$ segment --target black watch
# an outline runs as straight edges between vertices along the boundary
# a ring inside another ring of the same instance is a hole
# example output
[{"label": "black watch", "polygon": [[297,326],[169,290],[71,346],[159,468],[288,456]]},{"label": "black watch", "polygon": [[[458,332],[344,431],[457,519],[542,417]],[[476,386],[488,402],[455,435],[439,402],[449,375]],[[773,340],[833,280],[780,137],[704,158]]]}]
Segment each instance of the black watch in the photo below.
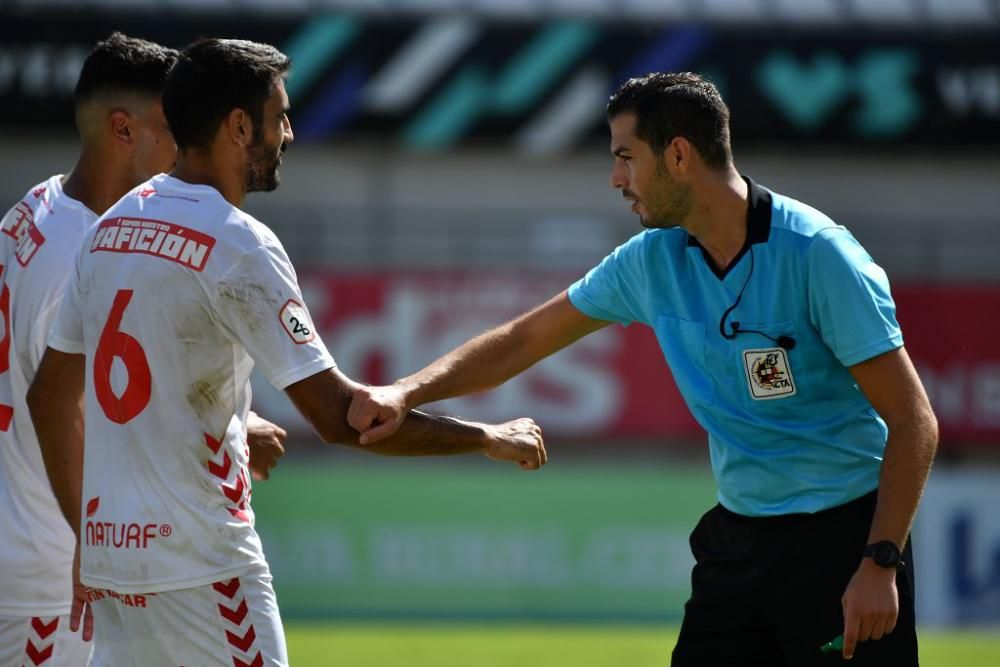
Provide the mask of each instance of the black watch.
[{"label": "black watch", "polygon": [[863,552],[863,557],[871,557],[876,565],[885,568],[894,568],[899,565],[901,556],[900,551],[896,544],[889,540],[883,540],[866,546]]}]

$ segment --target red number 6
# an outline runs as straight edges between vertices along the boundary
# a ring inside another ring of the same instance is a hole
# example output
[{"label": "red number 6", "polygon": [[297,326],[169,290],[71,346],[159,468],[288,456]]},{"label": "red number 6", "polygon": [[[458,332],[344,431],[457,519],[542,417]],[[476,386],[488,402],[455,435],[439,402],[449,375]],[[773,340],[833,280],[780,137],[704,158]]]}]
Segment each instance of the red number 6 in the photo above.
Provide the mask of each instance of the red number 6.
[{"label": "red number 6", "polygon": [[[150,400],[151,392],[151,374],[147,359],[141,344],[133,337],[119,330],[124,312],[133,296],[133,290],[118,290],[107,321],[101,333],[94,359],[94,378],[96,395],[105,415],[114,423],[125,424],[142,412]],[[127,369],[128,383],[121,396],[117,397],[111,386],[111,370],[114,357],[120,358]]]}]

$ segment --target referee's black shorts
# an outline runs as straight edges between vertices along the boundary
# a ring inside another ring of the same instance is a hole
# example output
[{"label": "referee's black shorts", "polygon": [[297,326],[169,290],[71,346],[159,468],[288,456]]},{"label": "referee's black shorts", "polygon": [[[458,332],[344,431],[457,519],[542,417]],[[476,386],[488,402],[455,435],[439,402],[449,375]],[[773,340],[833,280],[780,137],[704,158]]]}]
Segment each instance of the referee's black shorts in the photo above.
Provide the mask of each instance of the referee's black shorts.
[{"label": "referee's black shorts", "polygon": [[900,609],[895,630],[878,641],[859,642],[853,659],[846,663],[839,655],[822,654],[819,647],[843,633],[841,598],[860,561],[867,540],[876,501],[876,491],[846,504],[817,513],[755,518],[738,515],[718,505],[703,516],[691,536],[690,543],[696,562],[692,575],[692,596],[686,604],[683,623],[671,663],[673,667],[743,666],[764,667],[807,667],[833,665],[915,667],[918,663],[914,615],[913,558],[909,542],[902,553],[905,566],[899,569],[896,579]]}]

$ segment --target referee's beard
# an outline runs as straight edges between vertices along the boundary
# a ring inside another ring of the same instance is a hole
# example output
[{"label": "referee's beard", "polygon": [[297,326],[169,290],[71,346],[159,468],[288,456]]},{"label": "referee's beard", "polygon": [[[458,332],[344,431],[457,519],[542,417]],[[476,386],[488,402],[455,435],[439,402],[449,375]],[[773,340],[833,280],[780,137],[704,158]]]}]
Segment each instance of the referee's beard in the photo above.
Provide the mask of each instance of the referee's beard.
[{"label": "referee's beard", "polygon": [[640,224],[647,229],[682,227],[694,207],[694,199],[693,190],[690,185],[677,183],[662,165],[658,163],[655,170],[649,192],[644,196],[640,198],[640,205],[646,209],[646,215],[640,214]]}]

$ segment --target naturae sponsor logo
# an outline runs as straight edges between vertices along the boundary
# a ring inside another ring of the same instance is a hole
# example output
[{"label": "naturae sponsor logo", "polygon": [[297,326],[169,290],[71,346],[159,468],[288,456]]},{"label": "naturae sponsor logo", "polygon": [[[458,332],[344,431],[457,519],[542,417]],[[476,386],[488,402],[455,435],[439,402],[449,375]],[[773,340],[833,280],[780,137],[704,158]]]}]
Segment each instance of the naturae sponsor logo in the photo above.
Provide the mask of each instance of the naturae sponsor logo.
[{"label": "naturae sponsor logo", "polygon": [[152,539],[169,537],[172,533],[172,526],[168,524],[125,522],[118,522],[94,520],[100,505],[100,496],[95,496],[86,503],[85,544],[89,546],[119,549],[147,549]]}]

